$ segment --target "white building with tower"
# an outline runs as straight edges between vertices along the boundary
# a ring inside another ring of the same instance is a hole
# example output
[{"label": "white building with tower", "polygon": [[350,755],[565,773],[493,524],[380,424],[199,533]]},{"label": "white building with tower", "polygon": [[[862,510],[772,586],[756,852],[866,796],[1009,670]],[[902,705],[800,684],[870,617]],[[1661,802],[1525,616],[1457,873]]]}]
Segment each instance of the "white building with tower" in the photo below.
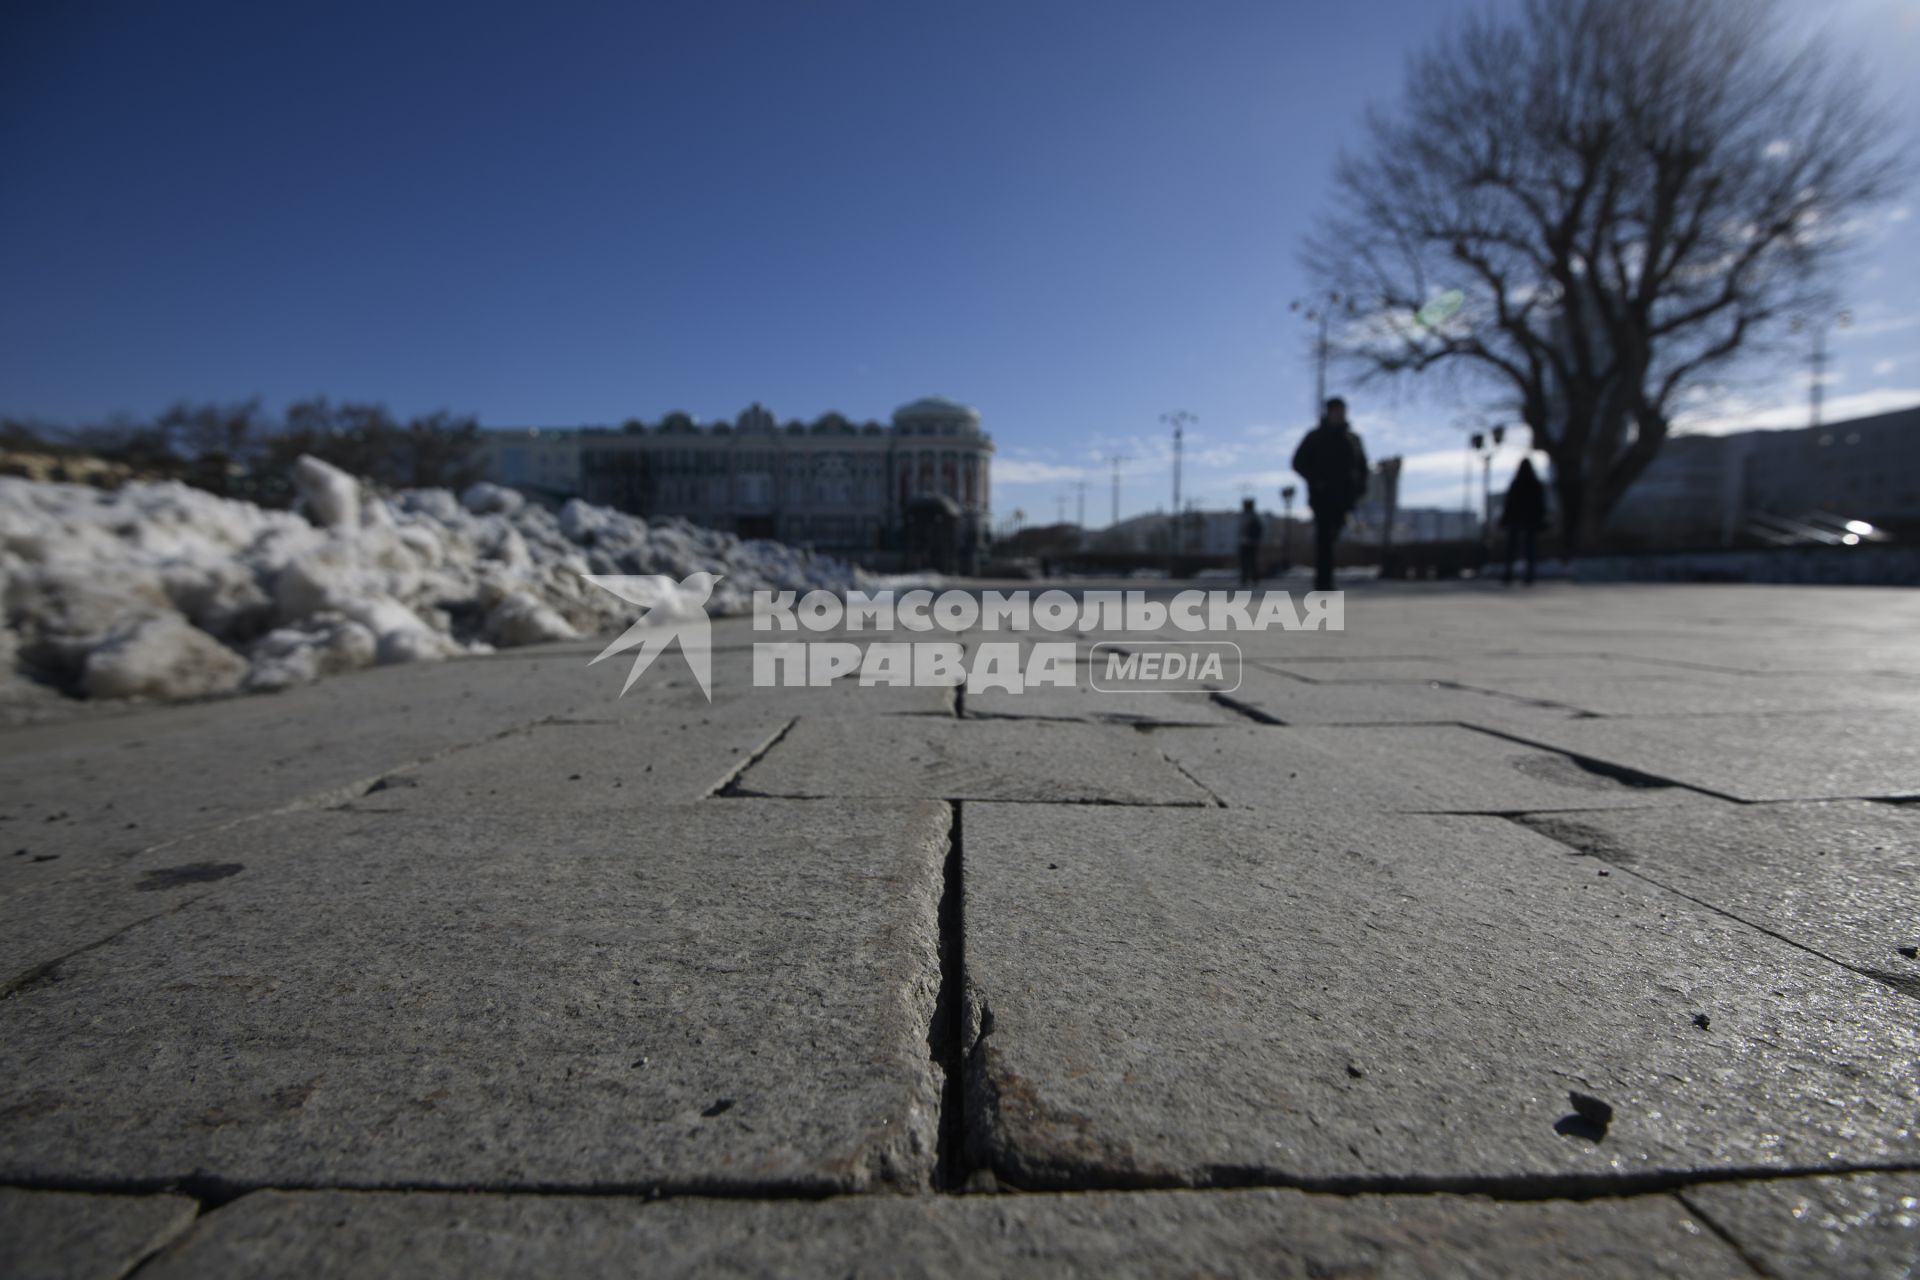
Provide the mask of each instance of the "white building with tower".
[{"label": "white building with tower", "polygon": [[552,502],[578,497],[648,517],[681,517],[700,525],[876,561],[930,535],[923,526],[932,521],[968,556],[976,554],[990,526],[992,439],[982,430],[979,412],[955,401],[930,396],[899,407],[888,424],[857,424],[831,413],[812,423],[779,425],[770,411],[755,403],[731,421],[701,425],[671,419],[659,426],[501,429],[487,432],[482,451],[489,478]]}]

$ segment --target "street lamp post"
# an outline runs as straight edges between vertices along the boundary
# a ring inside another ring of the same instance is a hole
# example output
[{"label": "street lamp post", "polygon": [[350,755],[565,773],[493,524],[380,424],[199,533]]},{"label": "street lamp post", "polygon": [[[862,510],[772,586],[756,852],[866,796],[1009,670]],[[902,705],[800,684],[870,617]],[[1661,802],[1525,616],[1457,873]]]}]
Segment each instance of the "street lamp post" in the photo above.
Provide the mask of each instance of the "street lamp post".
[{"label": "street lamp post", "polygon": [[1384,459],[1374,468],[1378,478],[1384,512],[1384,524],[1380,556],[1382,577],[1393,577],[1396,572],[1392,557],[1394,529],[1398,508],[1398,485],[1404,457],[1397,456]]},{"label": "street lamp post", "polygon": [[[1490,429],[1491,445],[1482,453],[1483,469],[1483,540],[1491,537],[1491,515],[1490,470],[1493,457],[1503,442],[1505,433],[1505,425],[1495,425]],[[1480,438],[1477,434],[1474,438],[1476,448],[1480,447]]]},{"label": "street lamp post", "polygon": [[1791,327],[1795,333],[1811,330],[1809,420],[1811,428],[1818,428],[1822,422],[1824,373],[1827,356],[1826,342],[1829,328],[1848,328],[1852,319],[1851,311],[1844,309],[1830,315],[1808,315],[1795,318]]},{"label": "street lamp post", "polygon": [[1330,347],[1329,338],[1329,325],[1332,314],[1337,310],[1347,315],[1355,314],[1353,300],[1330,290],[1319,302],[1313,302],[1296,299],[1289,303],[1289,309],[1315,326],[1314,362],[1315,368],[1315,386],[1312,417],[1316,422],[1324,409],[1326,397],[1326,371]]},{"label": "street lamp post", "polygon": [[1130,456],[1116,455],[1104,459],[1112,466],[1112,525],[1117,526],[1119,522],[1119,516],[1121,481],[1121,464],[1131,460]]},{"label": "street lamp post", "polygon": [[1160,422],[1173,427],[1172,503],[1169,530],[1169,574],[1174,572],[1177,556],[1182,548],[1181,511],[1181,470],[1184,427],[1198,421],[1197,416],[1184,410],[1175,410],[1160,415]]}]

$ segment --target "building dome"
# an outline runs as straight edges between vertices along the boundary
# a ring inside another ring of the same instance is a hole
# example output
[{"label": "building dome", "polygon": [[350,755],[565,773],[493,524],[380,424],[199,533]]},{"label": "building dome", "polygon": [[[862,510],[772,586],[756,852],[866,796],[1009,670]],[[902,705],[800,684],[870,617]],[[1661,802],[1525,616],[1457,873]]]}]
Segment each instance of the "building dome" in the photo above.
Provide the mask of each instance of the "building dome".
[{"label": "building dome", "polygon": [[952,434],[955,427],[961,434],[978,434],[980,427],[980,414],[971,407],[940,397],[926,397],[900,407],[893,413],[893,423],[902,433],[925,434]]}]

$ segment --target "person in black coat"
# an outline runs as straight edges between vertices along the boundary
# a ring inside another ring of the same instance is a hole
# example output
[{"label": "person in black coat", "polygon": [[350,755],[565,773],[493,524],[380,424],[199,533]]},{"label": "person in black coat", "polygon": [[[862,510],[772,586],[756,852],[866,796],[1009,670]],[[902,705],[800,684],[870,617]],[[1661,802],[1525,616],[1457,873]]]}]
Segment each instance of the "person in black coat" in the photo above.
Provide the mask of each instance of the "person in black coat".
[{"label": "person in black coat", "polygon": [[1368,463],[1360,438],[1348,426],[1345,401],[1339,397],[1328,399],[1320,424],[1308,432],[1294,455],[1291,468],[1306,481],[1315,525],[1315,591],[1334,590],[1333,564],[1335,543],[1346,520],[1367,491]]},{"label": "person in black coat", "polygon": [[1240,521],[1238,542],[1241,586],[1251,587],[1257,584],[1259,577],[1259,560],[1264,531],[1264,523],[1257,511],[1252,497],[1243,500]]},{"label": "person in black coat", "polygon": [[1512,584],[1516,554],[1525,554],[1525,585],[1534,583],[1538,535],[1546,524],[1546,497],[1544,488],[1529,458],[1521,463],[1505,497],[1500,522],[1507,531],[1504,583]]}]

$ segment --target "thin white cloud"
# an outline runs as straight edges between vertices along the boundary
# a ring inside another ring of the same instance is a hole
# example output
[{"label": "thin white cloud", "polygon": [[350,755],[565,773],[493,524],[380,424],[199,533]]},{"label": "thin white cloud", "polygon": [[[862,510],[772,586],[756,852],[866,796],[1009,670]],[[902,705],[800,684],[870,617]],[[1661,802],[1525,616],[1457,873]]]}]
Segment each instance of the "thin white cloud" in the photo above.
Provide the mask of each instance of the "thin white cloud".
[{"label": "thin white cloud", "polygon": [[[1797,399],[1763,405],[1733,401],[1721,401],[1711,413],[1675,421],[1676,434],[1725,434],[1748,430],[1797,428],[1808,425],[1810,409],[1806,401]],[[1883,387],[1825,398],[1822,408],[1823,421],[1831,422],[1891,412],[1920,405],[1920,387]]]},{"label": "thin white cloud", "polygon": [[1087,469],[1027,459],[1001,458],[992,463],[992,478],[996,485],[1051,483],[1088,479]]}]

